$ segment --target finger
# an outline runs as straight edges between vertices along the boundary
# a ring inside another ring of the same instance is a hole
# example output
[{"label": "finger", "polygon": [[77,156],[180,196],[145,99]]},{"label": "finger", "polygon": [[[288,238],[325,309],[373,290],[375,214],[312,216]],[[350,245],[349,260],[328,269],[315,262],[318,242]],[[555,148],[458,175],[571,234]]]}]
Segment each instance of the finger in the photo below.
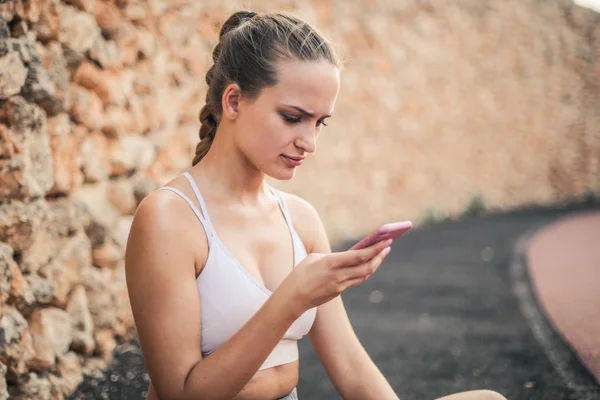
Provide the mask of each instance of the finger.
[{"label": "finger", "polygon": [[342,252],[336,254],[335,263],[334,267],[348,267],[360,265],[369,261],[392,243],[391,239],[379,242],[363,249],[357,250],[349,250]]},{"label": "finger", "polygon": [[344,274],[343,280],[359,279],[363,277],[368,277],[376,271],[390,251],[390,247],[386,247],[378,254],[365,263],[355,266],[344,268],[339,272]]},{"label": "finger", "polygon": [[363,283],[368,280],[371,275],[377,270],[391,249],[388,247],[377,256],[370,261],[364,266],[356,267],[352,267],[348,269],[361,270],[361,274],[345,281],[341,283],[343,284],[345,290],[351,287],[357,286]]}]

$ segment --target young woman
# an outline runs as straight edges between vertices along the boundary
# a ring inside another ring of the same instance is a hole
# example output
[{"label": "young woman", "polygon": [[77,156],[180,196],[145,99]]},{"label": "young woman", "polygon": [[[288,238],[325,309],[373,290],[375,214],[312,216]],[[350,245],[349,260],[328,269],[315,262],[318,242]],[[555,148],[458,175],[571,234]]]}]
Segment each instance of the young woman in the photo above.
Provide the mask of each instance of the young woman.
[{"label": "young woman", "polygon": [[[362,250],[331,253],[325,230],[314,208],[302,198],[273,189],[265,181],[265,175],[282,180],[291,179],[305,157],[315,151],[317,136],[333,111],[339,87],[340,64],[332,48],[315,29],[296,17],[284,14],[258,15],[252,12],[236,12],[226,21],[220,33],[220,41],[213,53],[214,66],[208,71],[206,104],[200,112],[200,140],[192,168],[143,200],[136,213],[129,238],[126,256],[127,283],[135,322],[151,382],[147,398],[167,400],[237,399],[242,400],[297,399],[298,363],[297,340],[308,334],[333,384],[344,399],[399,399],[362,347],[349,322],[340,295],[346,289],[364,282],[379,266],[389,251],[388,241]],[[447,399],[503,399],[494,392],[482,391],[452,396]]]}]

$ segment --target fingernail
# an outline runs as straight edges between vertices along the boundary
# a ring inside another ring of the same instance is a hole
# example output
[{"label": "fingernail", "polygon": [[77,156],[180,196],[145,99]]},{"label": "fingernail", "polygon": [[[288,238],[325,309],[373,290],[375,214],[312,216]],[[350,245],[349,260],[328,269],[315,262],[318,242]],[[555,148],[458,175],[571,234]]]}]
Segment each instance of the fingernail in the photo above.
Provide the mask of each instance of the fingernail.
[{"label": "fingernail", "polygon": [[387,247],[383,250],[384,256],[386,256],[391,251],[391,247]]}]

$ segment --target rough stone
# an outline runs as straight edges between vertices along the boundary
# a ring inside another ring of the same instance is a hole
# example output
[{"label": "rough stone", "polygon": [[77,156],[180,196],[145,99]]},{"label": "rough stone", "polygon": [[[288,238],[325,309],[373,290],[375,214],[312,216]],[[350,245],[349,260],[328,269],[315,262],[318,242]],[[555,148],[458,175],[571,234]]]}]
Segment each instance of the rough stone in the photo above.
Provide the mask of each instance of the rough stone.
[{"label": "rough stone", "polygon": [[98,0],[96,6],[96,12],[95,16],[98,25],[106,36],[111,37],[117,29],[123,20],[120,10],[118,8],[113,2],[105,0]]},{"label": "rough stone", "polygon": [[9,49],[6,43],[6,39],[10,38],[12,34],[11,31],[10,27],[7,21],[3,20],[0,17],[0,39],[2,39],[0,46],[0,56],[2,56],[6,55],[9,51]]},{"label": "rough stone", "polygon": [[12,134],[5,125],[0,124],[0,159],[8,159],[17,154],[19,149],[17,145],[16,141],[12,135]]},{"label": "rough stone", "polygon": [[47,71],[48,76],[55,86],[54,98],[60,103],[60,110],[67,110],[71,107],[70,88],[70,76],[71,74],[67,64],[64,47],[58,42],[54,41],[49,43],[46,47],[38,46],[42,62]]},{"label": "rough stone", "polygon": [[20,358],[21,354],[21,346],[20,342],[28,327],[28,321],[21,315],[17,309],[11,306],[4,306],[3,315],[0,321],[0,332],[3,332],[0,336],[0,362],[10,365]]},{"label": "rough stone", "polygon": [[92,253],[93,263],[96,266],[104,268],[114,268],[118,266],[120,260],[122,260],[125,254],[124,249],[117,244],[111,237],[107,237],[103,239],[102,244],[94,248]]},{"label": "rough stone", "polygon": [[[105,310],[109,307],[116,311],[115,305],[120,308],[124,303],[120,292],[122,288],[116,278],[116,269],[94,268],[83,270],[83,276],[82,283],[86,289],[89,305],[90,312],[93,319],[95,332],[104,330],[112,332],[113,334],[124,335],[128,326],[128,321],[123,320],[123,316],[120,312],[106,313]],[[101,346],[96,337],[97,348]]]},{"label": "rough stone", "polygon": [[19,386],[19,392],[20,394],[19,399],[26,400],[54,400],[51,393],[53,393],[51,384],[49,380],[33,372],[26,375],[26,379],[23,379]]},{"label": "rough stone", "polygon": [[13,258],[14,251],[10,246],[5,243],[0,243],[0,303],[3,303],[8,297],[9,292],[11,288],[12,283],[15,271],[19,269]]},{"label": "rough stone", "polygon": [[36,104],[43,108],[49,115],[54,115],[62,111],[64,106],[63,99],[57,97],[57,86],[49,74],[37,49],[28,63],[28,72],[25,82],[21,91],[21,95],[28,101]]},{"label": "rough stone", "polygon": [[71,105],[69,112],[75,121],[82,124],[91,130],[97,130],[102,127],[104,118],[102,101],[95,92],[90,91],[83,87],[73,84],[70,89]]},{"label": "rough stone", "polygon": [[27,75],[27,71],[18,53],[16,52],[10,52],[0,58],[0,99],[5,99],[15,94],[19,93],[25,82],[25,79]]},{"label": "rough stone", "polygon": [[33,345],[37,357],[44,355],[44,360],[48,362],[48,366],[54,366],[56,362],[56,356],[64,355],[68,351],[72,341],[72,321],[71,316],[65,311],[57,308],[49,307],[51,308],[36,309],[31,316],[29,324],[33,341]]},{"label": "rough stone", "polygon": [[159,187],[159,184],[152,179],[146,173],[140,172],[132,176],[130,180],[134,193],[136,201],[136,208],[143,199],[148,195]]},{"label": "rough stone", "polygon": [[53,294],[53,304],[59,307],[64,307],[67,303],[69,294],[74,285],[78,284],[82,278],[81,270],[92,267],[91,248],[91,244],[89,239],[82,229],[70,237],[61,242],[61,247],[57,255],[47,264],[40,268],[39,273],[42,277],[46,278],[52,286]]},{"label": "rough stone", "polygon": [[6,379],[7,368],[4,364],[0,362],[0,400],[5,400],[9,398],[9,396]]},{"label": "rough stone", "polygon": [[103,182],[96,184],[86,184],[74,191],[72,195],[73,201],[80,206],[83,211],[89,218],[90,224],[94,223],[102,227],[107,231],[112,230],[116,225],[119,217],[119,213],[116,208],[112,205],[108,199],[108,182]]},{"label": "rough stone", "polygon": [[70,74],[72,74],[76,71],[86,58],[85,54],[83,54],[72,49],[68,46],[64,44],[60,44],[62,49],[67,68]]},{"label": "rough stone", "polygon": [[82,169],[84,176],[85,182],[99,182],[108,179],[110,171],[110,167],[108,147],[108,141],[105,135],[99,132],[93,132],[87,136],[82,146],[82,151],[81,155],[82,163]]},{"label": "rough stone", "polygon": [[132,1],[125,4],[122,10],[124,16],[130,21],[137,21],[144,20],[151,16],[151,11],[146,2],[140,1]]},{"label": "rough stone", "polygon": [[12,38],[5,40],[8,48],[19,53],[24,64],[28,67],[33,63],[41,63],[42,59],[40,53],[40,49],[43,48],[39,43],[35,41],[35,37],[32,37],[32,34],[29,33],[23,37],[17,38]]},{"label": "rough stone", "polygon": [[10,26],[10,36],[15,37],[19,37],[26,36],[29,31],[29,27],[26,21],[22,20],[17,20],[19,21],[13,22]]},{"label": "rough stone", "polygon": [[144,134],[148,132],[149,128],[149,124],[144,113],[144,108],[142,103],[139,98],[136,94],[131,94],[127,99],[127,109],[130,114],[133,121],[133,133],[140,134]]},{"label": "rough stone", "polygon": [[22,271],[26,273],[34,273],[38,271],[40,267],[46,264],[55,256],[58,251],[60,246],[59,235],[49,217],[42,225],[36,226],[34,231],[28,239],[32,240],[30,247],[21,249],[21,260],[19,264]]},{"label": "rough stone", "polygon": [[8,2],[0,2],[0,21],[11,21],[13,18],[15,14],[15,3],[11,1],[6,1]]},{"label": "rough stone", "polygon": [[137,207],[137,203],[132,182],[128,179],[115,179],[110,182],[108,190],[108,197],[110,201],[122,215],[133,215]]},{"label": "rough stone", "polygon": [[59,8],[60,4],[60,0],[46,0],[42,2],[40,17],[37,23],[33,24],[32,28],[36,33],[37,38],[42,41],[57,40],[59,36],[60,26]]},{"label": "rough stone", "polygon": [[9,144],[4,145],[11,148],[14,153],[13,157],[9,159],[0,159],[0,198],[20,198],[43,196],[53,185],[51,152],[46,131],[46,119],[40,107],[27,103],[21,96],[13,96],[5,101],[0,101],[0,124],[4,124],[8,128],[2,131]]},{"label": "rough stone", "polygon": [[137,133],[139,128],[135,126],[135,122],[131,113],[126,109],[119,106],[112,106],[112,105],[106,108],[105,113],[104,125],[102,131],[108,136],[112,137],[123,136],[128,134]]},{"label": "rough stone", "polygon": [[119,218],[115,227],[111,232],[111,236],[115,241],[115,243],[123,249],[127,248],[126,247],[129,235],[134,218],[133,215],[124,215]]},{"label": "rough stone", "polygon": [[60,376],[50,374],[49,379],[53,386],[58,392],[60,396],[68,397],[77,387],[83,380],[82,370],[80,361],[77,355],[73,352],[68,352],[67,354],[58,357],[57,369]]},{"label": "rough stone", "polygon": [[112,104],[119,106],[125,106],[128,97],[133,91],[134,74],[133,70],[128,69],[116,71],[114,70],[102,70],[88,61],[84,61],[75,72],[73,76],[73,81],[77,84],[82,86],[96,93],[105,105]]},{"label": "rough stone", "polygon": [[58,198],[48,199],[46,203],[50,212],[50,217],[56,227],[55,229],[58,235],[63,236],[75,236],[77,232],[81,231],[86,222],[83,211],[80,206],[74,203],[70,197],[56,197]]},{"label": "rough stone", "polygon": [[83,11],[92,15],[94,15],[96,11],[96,0],[67,0],[64,2],[71,4],[75,6],[82,11]]},{"label": "rough stone", "polygon": [[22,20],[26,20],[34,23],[38,21],[41,15],[41,0],[15,0],[15,14],[21,18]]},{"label": "rough stone", "polygon": [[110,176],[118,176],[130,173],[137,170],[143,170],[151,165],[156,158],[156,151],[154,145],[144,137],[129,135],[116,138],[109,141],[109,152],[111,169]]},{"label": "rough stone", "polygon": [[25,275],[25,280],[33,295],[34,296],[36,305],[41,306],[46,306],[55,303],[56,299],[55,289],[53,284],[47,279],[39,275],[35,274]]},{"label": "rough stone", "polygon": [[14,275],[11,283],[9,303],[13,305],[24,315],[29,315],[31,312],[36,300],[33,292],[27,280],[23,276],[17,265],[14,265]]},{"label": "rough stone", "polygon": [[82,367],[82,373],[87,376],[94,378],[102,378],[104,370],[107,368],[108,363],[99,357],[91,357],[87,359]]},{"label": "rough stone", "polygon": [[112,331],[108,329],[104,329],[96,332],[94,336],[97,344],[95,355],[96,354],[106,361],[108,361],[112,358],[112,354],[115,349],[117,344]]},{"label": "rough stone", "polygon": [[90,49],[100,34],[100,30],[93,15],[86,12],[81,11],[74,7],[67,5],[62,5],[59,9],[61,24],[59,38],[60,42],[76,52],[83,54]]},{"label": "rough stone", "polygon": [[83,184],[83,175],[81,171],[81,161],[80,157],[82,144],[84,139],[83,135],[76,136],[77,130],[72,130],[71,123],[68,114],[61,114],[48,120],[48,130],[54,163],[53,162],[54,185],[48,194],[66,194]]},{"label": "rough stone", "polygon": [[122,66],[122,60],[120,50],[116,42],[112,40],[106,40],[100,35],[99,35],[89,51],[89,57],[100,65],[103,69],[112,68],[118,68]]},{"label": "rough stone", "polygon": [[121,60],[123,64],[128,66],[136,63],[138,59],[140,48],[140,35],[139,35],[136,27],[130,22],[122,22],[111,36],[118,46]]},{"label": "rough stone", "polygon": [[90,313],[88,299],[84,286],[77,286],[73,289],[67,308],[67,312],[71,315],[73,324],[73,340],[71,346],[74,350],[85,355],[91,355],[95,348],[94,331],[94,325],[92,317]]},{"label": "rough stone", "polygon": [[[35,233],[45,231],[39,228],[43,227],[50,219],[50,212],[46,202],[42,200],[37,200],[25,203],[18,201],[13,201],[5,203],[0,203],[0,241],[4,242],[11,246],[21,259],[19,263],[22,270],[27,266],[22,253],[28,250],[39,240]],[[44,233],[38,236],[44,237]]]}]

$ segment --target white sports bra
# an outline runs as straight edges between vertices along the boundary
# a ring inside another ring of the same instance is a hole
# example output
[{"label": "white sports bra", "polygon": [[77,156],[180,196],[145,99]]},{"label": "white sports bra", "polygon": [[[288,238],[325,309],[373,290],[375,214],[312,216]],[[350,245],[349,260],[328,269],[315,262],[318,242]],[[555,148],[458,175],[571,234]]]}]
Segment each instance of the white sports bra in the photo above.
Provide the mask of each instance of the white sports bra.
[{"label": "white sports bra", "polygon": [[[201,348],[203,357],[208,355],[231,337],[253,316],[273,293],[265,287],[246,270],[218,237],[209,217],[205,203],[195,182],[189,173],[185,171],[184,175],[191,185],[201,207],[201,213],[192,201],[178,189],[167,186],[157,189],[172,191],[187,201],[206,231],[209,249],[205,267],[197,278],[197,282],[201,304]],[[298,360],[298,350],[297,341],[308,333],[314,322],[317,309],[313,308],[303,313],[290,327],[260,368],[260,370],[292,362]],[[279,192],[272,188],[271,189],[278,197],[279,205],[290,231],[293,244],[295,266],[308,254],[292,224],[288,209],[283,198]]]}]

